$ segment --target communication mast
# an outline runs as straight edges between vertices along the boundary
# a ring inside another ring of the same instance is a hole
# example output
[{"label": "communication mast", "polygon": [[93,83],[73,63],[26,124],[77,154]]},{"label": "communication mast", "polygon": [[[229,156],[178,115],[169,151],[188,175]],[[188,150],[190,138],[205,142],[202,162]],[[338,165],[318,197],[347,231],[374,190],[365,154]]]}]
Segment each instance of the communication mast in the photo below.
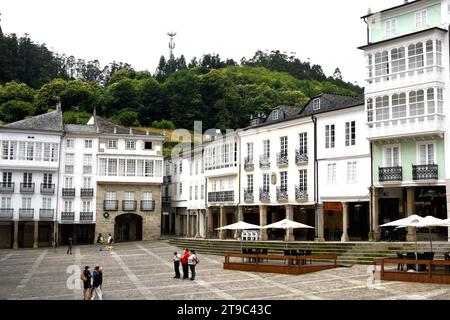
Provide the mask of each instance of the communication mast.
[{"label": "communication mast", "polygon": [[167,34],[170,38],[169,46],[170,52],[170,57],[174,56],[173,55],[173,50],[175,49],[175,45],[174,38],[177,34],[176,32],[170,31],[172,32],[168,32]]}]

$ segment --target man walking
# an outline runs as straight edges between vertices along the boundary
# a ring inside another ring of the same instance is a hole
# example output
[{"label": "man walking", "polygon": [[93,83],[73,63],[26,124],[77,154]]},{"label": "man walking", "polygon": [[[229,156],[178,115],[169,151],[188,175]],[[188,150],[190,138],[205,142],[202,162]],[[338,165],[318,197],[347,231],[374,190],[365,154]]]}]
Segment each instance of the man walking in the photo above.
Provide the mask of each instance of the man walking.
[{"label": "man walking", "polygon": [[73,241],[71,237],[69,237],[68,240],[68,247],[67,254],[71,253],[69,254],[72,255],[72,249]]},{"label": "man walking", "polygon": [[95,266],[95,268],[93,274],[92,296],[91,300],[102,300],[102,290],[101,286],[102,284],[103,268],[98,267],[100,266]]},{"label": "man walking", "polygon": [[98,243],[96,245],[100,252],[101,251],[102,251],[104,240],[104,239],[101,233],[99,233],[98,237],[96,242]]}]

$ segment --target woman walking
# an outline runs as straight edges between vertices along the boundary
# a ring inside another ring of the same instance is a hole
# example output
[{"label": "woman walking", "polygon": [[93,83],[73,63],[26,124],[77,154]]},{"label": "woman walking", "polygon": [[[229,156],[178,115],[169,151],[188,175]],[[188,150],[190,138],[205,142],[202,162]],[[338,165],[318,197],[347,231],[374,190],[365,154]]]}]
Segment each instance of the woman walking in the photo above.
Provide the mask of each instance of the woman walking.
[{"label": "woman walking", "polygon": [[197,262],[198,264],[198,259],[196,255],[194,250],[191,249],[190,252],[190,254],[188,258],[188,264],[191,271],[191,276],[190,280],[195,280],[195,274],[196,276],[195,269]]},{"label": "woman walking", "polygon": [[81,277],[82,277],[84,288],[84,300],[90,300],[91,298],[92,292],[91,287],[92,289],[91,280],[92,276],[90,271],[89,270],[89,266],[85,266],[85,270],[83,272]]}]

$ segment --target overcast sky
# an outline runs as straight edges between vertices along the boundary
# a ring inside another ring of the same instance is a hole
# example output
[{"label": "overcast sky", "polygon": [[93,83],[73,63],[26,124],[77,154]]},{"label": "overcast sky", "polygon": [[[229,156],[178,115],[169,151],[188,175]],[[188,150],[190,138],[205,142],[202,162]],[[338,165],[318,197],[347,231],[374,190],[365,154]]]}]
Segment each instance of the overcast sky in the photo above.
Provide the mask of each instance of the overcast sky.
[{"label": "overcast sky", "polygon": [[170,30],[177,31],[175,56],[184,54],[188,62],[193,56],[201,57],[203,53],[218,53],[223,58],[232,58],[238,61],[244,56],[250,59],[256,50],[277,50],[293,53],[302,60],[321,65],[327,75],[331,75],[335,68],[339,67],[346,81],[357,82],[362,86],[365,73],[363,53],[355,47],[366,44],[366,26],[360,17],[366,14],[369,6],[373,12],[401,4],[403,0],[248,0],[130,0],[126,1],[114,0],[105,1],[91,0],[0,0],[1,25],[4,33],[29,34],[33,41],[45,44],[54,51],[88,60],[97,59],[103,64],[115,61],[129,62],[136,70],[148,70],[153,73],[162,54],[168,56],[168,38],[166,34]]}]

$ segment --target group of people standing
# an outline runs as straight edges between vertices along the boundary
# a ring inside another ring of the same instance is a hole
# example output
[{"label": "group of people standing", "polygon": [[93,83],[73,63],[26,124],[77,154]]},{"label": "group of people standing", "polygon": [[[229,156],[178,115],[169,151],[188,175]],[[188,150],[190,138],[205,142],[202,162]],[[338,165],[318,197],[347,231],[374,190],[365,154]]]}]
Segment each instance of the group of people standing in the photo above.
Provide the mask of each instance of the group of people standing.
[{"label": "group of people standing", "polygon": [[[195,280],[195,276],[196,274],[195,270],[196,266],[199,262],[198,256],[196,254],[194,250],[188,250],[187,247],[184,251],[183,255],[179,254],[175,251],[173,258],[175,274],[174,278],[189,279],[189,268],[191,271],[191,276],[190,280]],[[179,271],[180,262],[181,262],[183,273],[183,278],[181,278],[180,269]]]},{"label": "group of people standing", "polygon": [[89,270],[89,266],[85,266],[85,268],[80,278],[83,282],[84,292],[83,296],[85,300],[102,300],[102,292],[103,272],[103,268],[97,265],[94,269],[93,273]]},{"label": "group of people standing", "polygon": [[96,245],[99,250],[99,251],[106,250],[112,250],[114,241],[113,238],[111,234],[108,234],[107,245],[106,247],[105,244],[105,240],[102,234],[100,233],[99,233],[97,238]]}]

